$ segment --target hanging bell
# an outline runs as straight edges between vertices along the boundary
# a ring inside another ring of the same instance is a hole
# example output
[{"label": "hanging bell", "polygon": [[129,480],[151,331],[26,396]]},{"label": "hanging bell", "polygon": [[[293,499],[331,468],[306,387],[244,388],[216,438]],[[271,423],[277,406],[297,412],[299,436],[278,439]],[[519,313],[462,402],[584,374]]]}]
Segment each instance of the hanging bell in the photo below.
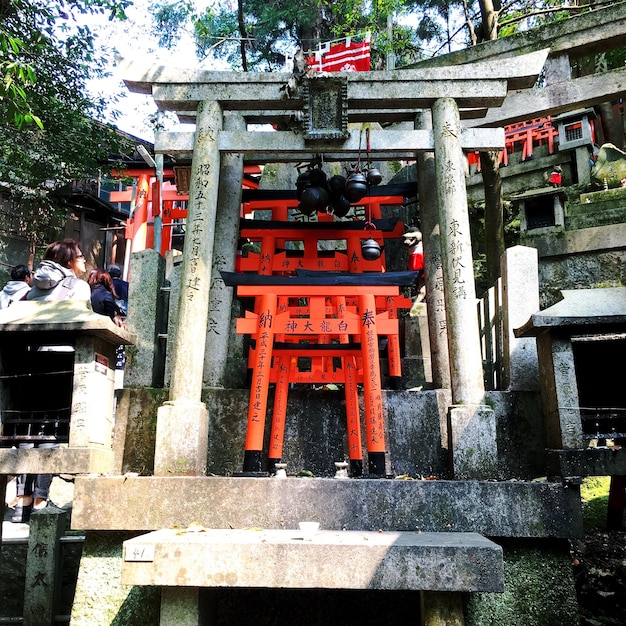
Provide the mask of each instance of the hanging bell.
[{"label": "hanging bell", "polygon": [[382,173],[376,168],[370,168],[366,170],[366,179],[368,184],[372,186],[378,186],[382,181]]},{"label": "hanging bell", "polygon": [[366,176],[361,171],[355,171],[347,178],[345,188],[344,194],[350,202],[358,202],[367,194],[368,188]]},{"label": "hanging bell", "polygon": [[310,171],[306,171],[301,173],[298,177],[296,181],[296,196],[298,200],[301,200],[303,190],[311,185],[310,175]]},{"label": "hanging bell", "polygon": [[325,186],[327,182],[327,175],[322,169],[318,168],[313,168],[308,171],[310,183],[316,186]]},{"label": "hanging bell", "polygon": [[331,203],[332,211],[335,216],[341,218],[345,217],[351,209],[350,201],[342,194],[332,198]]},{"label": "hanging bell", "polygon": [[339,175],[333,175],[328,181],[328,187],[330,191],[332,197],[340,196],[344,193],[346,182],[346,177]]},{"label": "hanging bell", "polygon": [[362,241],[361,245],[362,253],[362,257],[366,260],[371,261],[380,258],[381,254],[381,245],[371,237],[366,240]]},{"label": "hanging bell", "polygon": [[310,186],[305,188],[302,192],[300,200],[299,208],[302,213],[309,216],[319,211],[323,211],[329,204],[329,195],[325,188],[316,186]]}]

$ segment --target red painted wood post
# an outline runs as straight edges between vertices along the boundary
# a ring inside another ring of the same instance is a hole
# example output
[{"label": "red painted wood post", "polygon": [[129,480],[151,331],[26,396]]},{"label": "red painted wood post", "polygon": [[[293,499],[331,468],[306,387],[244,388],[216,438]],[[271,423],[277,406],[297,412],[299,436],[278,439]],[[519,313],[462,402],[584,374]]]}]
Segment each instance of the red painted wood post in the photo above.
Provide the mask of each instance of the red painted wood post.
[{"label": "red painted wood post", "polygon": [[[398,332],[388,335],[388,344],[387,342],[389,376],[398,379],[402,377],[399,332],[399,330]],[[396,297],[390,296],[386,298],[386,307],[389,319],[397,319]]]},{"label": "red painted wood post", "polygon": [[362,476],[363,472],[363,453],[357,380],[357,367],[355,357],[346,357],[343,359],[344,375],[344,386],[346,405],[346,421],[348,448],[350,463],[350,473],[353,477]]},{"label": "red painted wood post", "polygon": [[272,275],[273,271],[273,263],[275,251],[275,236],[268,233],[263,237],[260,255],[258,274],[263,275]]},{"label": "red painted wood post", "polygon": [[353,234],[349,233],[346,241],[348,261],[348,271],[351,273],[359,273],[363,271],[362,267],[361,244],[361,237],[364,237],[364,233],[357,233]]},{"label": "red painted wood post", "polygon": [[385,476],[385,455],[386,449],[380,373],[380,366],[378,342],[378,335],[376,323],[376,313],[375,296],[371,294],[359,296],[359,308],[361,328],[361,339],[363,359],[363,366],[365,417],[369,474],[380,476]]},{"label": "red painted wood post", "polygon": [[277,296],[272,293],[265,293],[262,297],[257,322],[256,346],[248,417],[243,472],[260,472],[262,455],[267,406],[268,389],[270,380],[274,331],[273,323],[276,313]]},{"label": "red painted wood post", "polygon": [[137,186],[134,210],[132,216],[132,221],[133,225],[131,251],[138,252],[146,249],[148,222],[148,203],[151,199],[150,178],[149,174],[142,174],[139,178]]},{"label": "red painted wood post", "polygon": [[275,464],[280,462],[282,457],[284,440],[287,403],[290,379],[292,371],[296,370],[297,362],[297,357],[286,354],[282,354],[278,359],[274,403],[270,435],[268,457],[268,471],[273,472],[275,468]]},{"label": "red painted wood post", "polygon": [[[363,450],[358,389],[358,372],[357,359],[353,356],[342,358],[342,366],[344,374],[344,389],[346,405],[346,427],[348,447],[348,452],[350,463],[350,475],[354,477],[363,476]],[[335,297],[336,315],[341,318],[347,310],[345,295]],[[347,344],[350,339],[349,335],[344,333],[339,336],[340,343]]]},{"label": "red painted wood post", "polygon": [[624,512],[626,501],[626,475],[613,475],[610,479],[610,485],[607,512],[607,530],[622,530],[624,521]]}]

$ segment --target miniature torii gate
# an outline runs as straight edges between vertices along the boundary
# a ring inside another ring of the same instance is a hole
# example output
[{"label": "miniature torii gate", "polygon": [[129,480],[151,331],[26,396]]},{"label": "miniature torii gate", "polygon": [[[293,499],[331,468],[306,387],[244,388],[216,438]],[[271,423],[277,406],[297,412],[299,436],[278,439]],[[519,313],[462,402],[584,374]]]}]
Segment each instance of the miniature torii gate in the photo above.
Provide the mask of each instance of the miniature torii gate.
[{"label": "miniature torii gate", "polygon": [[[493,62],[420,70],[328,74],[303,79],[292,98],[284,96],[289,73],[252,74],[182,70],[125,63],[124,80],[130,91],[151,94],[160,109],[176,112],[182,122],[196,121],[195,133],[158,133],[155,143],[156,153],[193,153],[186,240],[183,258],[179,319],[175,340],[169,401],[159,408],[155,460],[155,475],[189,474],[202,475],[207,461],[208,412],[201,400],[207,332],[210,315],[216,315],[211,324],[224,330],[211,345],[211,352],[225,354],[232,293],[218,280],[217,269],[233,269],[217,259],[233,257],[238,223],[243,163],[302,162],[323,154],[324,160],[357,161],[362,151],[361,133],[347,128],[353,122],[409,121],[416,125],[432,110],[432,129],[371,131],[371,157],[378,160],[415,159],[417,153],[434,152],[436,201],[441,241],[441,259],[427,259],[426,273],[443,268],[442,301],[445,297],[445,328],[448,337],[452,404],[449,411],[454,461],[464,458],[462,447],[468,444],[476,467],[495,456],[495,428],[481,417],[490,410],[483,405],[484,387],[465,184],[463,151],[501,149],[504,145],[504,129],[463,129],[460,119],[484,115],[487,108],[501,106],[509,91],[533,86],[548,54],[547,50]],[[246,123],[289,123],[298,131],[250,132]],[[460,465],[458,472],[471,475],[472,467]]]}]

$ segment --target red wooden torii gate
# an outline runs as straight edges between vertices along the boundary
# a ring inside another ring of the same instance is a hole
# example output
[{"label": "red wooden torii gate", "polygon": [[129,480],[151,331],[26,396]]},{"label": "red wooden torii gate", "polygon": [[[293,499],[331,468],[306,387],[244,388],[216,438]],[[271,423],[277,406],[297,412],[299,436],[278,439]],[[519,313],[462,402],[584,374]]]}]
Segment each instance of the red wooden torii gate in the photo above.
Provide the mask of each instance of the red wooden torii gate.
[{"label": "red wooden torii gate", "polygon": [[[111,191],[109,199],[109,203],[131,203],[131,214],[126,222],[125,237],[132,253],[154,247],[154,218],[160,215],[163,228],[159,253],[164,256],[172,247],[172,232],[177,220],[187,218],[187,203],[189,199],[189,191],[179,192],[177,186],[169,180],[175,180],[175,171],[171,168],[166,168],[163,173],[164,182],[160,183],[153,168],[129,168],[119,171],[114,171],[112,176],[122,178],[133,178],[138,182],[121,191]],[[260,174],[259,166],[245,166],[244,173],[253,175]],[[244,188],[257,188],[244,177],[243,182]]]},{"label": "red wooden torii gate", "polygon": [[[352,476],[361,476],[363,472],[363,456],[357,384],[362,384],[364,392],[366,439],[369,475],[384,476],[386,472],[385,459],[386,443],[380,367],[379,338],[387,335],[390,345],[398,346],[399,325],[396,310],[411,306],[411,301],[400,294],[400,286],[413,283],[418,273],[410,272],[391,273],[333,274],[318,272],[312,276],[284,277],[237,274],[222,271],[222,277],[228,286],[236,286],[238,297],[255,297],[255,309],[237,321],[237,332],[250,335],[255,342],[251,354],[252,376],[243,469],[244,473],[254,474],[261,472],[269,385],[275,383],[274,407],[268,453],[268,471],[272,472],[275,466],[282,459],[288,389],[291,383],[344,384],[348,451]],[[391,351],[390,373],[400,375],[400,351]],[[303,371],[298,364],[301,357],[311,358],[311,366]],[[335,367],[333,359],[340,360],[340,366]]]}]

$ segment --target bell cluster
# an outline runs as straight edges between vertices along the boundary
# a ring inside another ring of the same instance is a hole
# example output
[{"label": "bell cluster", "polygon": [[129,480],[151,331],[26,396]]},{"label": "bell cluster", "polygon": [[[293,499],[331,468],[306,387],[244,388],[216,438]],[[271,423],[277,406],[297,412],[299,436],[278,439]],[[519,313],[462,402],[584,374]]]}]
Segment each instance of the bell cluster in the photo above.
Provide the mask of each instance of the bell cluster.
[{"label": "bell cluster", "polygon": [[363,173],[358,167],[346,177],[341,175],[334,175],[329,178],[325,172],[319,166],[310,167],[299,175],[296,184],[296,195],[299,202],[298,210],[305,215],[310,216],[318,212],[324,212],[343,218],[348,214],[352,203],[357,203],[367,195],[371,186],[377,186],[382,180],[382,174],[378,169],[369,167]]}]

